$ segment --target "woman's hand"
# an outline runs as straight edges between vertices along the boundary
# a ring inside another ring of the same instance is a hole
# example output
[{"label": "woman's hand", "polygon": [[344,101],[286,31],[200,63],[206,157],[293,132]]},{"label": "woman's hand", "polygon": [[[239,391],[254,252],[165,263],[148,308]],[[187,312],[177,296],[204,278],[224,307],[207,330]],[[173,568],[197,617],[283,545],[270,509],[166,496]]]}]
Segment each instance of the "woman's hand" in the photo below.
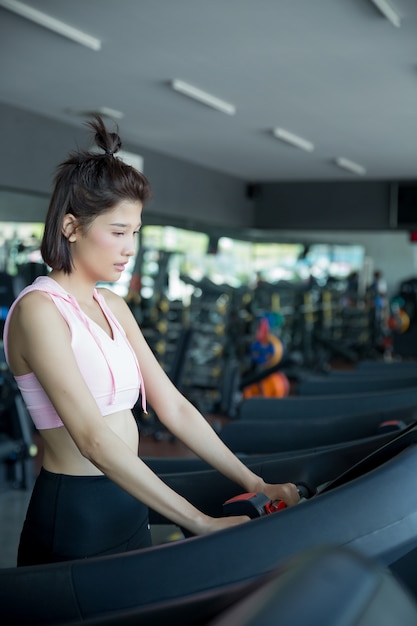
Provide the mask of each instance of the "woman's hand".
[{"label": "woman's hand", "polygon": [[206,518],[206,523],[202,529],[197,534],[207,534],[228,528],[243,524],[244,523],[250,521],[250,517],[245,515],[238,515],[234,516],[229,516],[217,518],[209,517]]},{"label": "woman's hand", "polygon": [[281,500],[285,502],[288,507],[292,506],[298,503],[300,499],[299,493],[295,484],[291,483],[273,484],[264,483],[264,485],[260,491],[273,501]]},{"label": "woman's hand", "polygon": [[[300,499],[300,495],[295,484],[291,483],[273,484],[263,482],[256,491],[256,493],[262,493],[273,502],[278,501],[284,501],[288,507],[298,503]],[[215,518],[208,516],[203,516],[203,519],[200,519],[198,529],[194,528],[192,532],[199,535],[208,534],[220,530],[238,525],[250,521],[250,517],[246,515],[234,515],[230,516]]]}]

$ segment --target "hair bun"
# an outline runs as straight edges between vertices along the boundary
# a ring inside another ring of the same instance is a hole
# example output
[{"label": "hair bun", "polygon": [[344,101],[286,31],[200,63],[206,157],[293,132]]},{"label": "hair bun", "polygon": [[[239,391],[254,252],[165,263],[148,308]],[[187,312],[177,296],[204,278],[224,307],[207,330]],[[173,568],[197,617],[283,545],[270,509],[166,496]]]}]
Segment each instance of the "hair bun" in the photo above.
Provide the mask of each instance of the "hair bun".
[{"label": "hair bun", "polygon": [[95,131],[95,144],[104,151],[104,153],[112,156],[120,150],[122,143],[118,133],[116,132],[109,132],[106,127],[102,119],[99,115],[94,115],[95,121],[87,122],[87,125]]}]

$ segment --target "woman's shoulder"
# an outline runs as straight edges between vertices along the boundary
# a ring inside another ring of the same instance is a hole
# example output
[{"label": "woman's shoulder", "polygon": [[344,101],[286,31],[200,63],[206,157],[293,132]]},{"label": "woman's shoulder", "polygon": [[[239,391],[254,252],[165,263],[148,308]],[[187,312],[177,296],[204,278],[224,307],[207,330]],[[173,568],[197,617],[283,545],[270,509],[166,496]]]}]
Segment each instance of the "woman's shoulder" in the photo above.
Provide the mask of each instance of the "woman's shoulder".
[{"label": "woman's shoulder", "polygon": [[114,316],[124,328],[127,324],[131,322],[132,315],[129,306],[124,298],[108,288],[101,287],[96,290],[101,298],[104,300],[105,304]]},{"label": "woman's shoulder", "polygon": [[3,335],[5,353],[8,359],[9,341],[13,341],[14,346],[27,346],[42,337],[49,336],[54,336],[56,343],[61,331],[65,330],[64,322],[53,302],[46,292],[39,291],[29,291],[21,296],[15,303],[13,307],[9,312],[5,324]]},{"label": "woman's shoulder", "polygon": [[111,310],[115,312],[123,310],[126,305],[126,303],[124,299],[109,288],[101,287],[96,289],[99,296],[103,299],[106,304]]},{"label": "woman's shoulder", "polygon": [[30,290],[20,296],[15,303],[14,310],[14,317],[18,317],[22,319],[30,318],[31,319],[38,319],[39,317],[48,316],[49,320],[57,309],[48,293],[40,290]]}]

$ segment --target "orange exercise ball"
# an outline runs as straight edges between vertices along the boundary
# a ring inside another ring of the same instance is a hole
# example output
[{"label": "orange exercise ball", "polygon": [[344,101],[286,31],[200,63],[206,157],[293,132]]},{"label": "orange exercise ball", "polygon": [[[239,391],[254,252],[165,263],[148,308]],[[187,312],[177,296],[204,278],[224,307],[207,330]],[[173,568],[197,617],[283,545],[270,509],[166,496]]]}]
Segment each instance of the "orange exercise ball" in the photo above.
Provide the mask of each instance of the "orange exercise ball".
[{"label": "orange exercise ball", "polygon": [[288,396],[290,392],[290,383],[288,377],[282,372],[275,372],[256,382],[243,388],[242,392],[244,400],[253,397],[261,397],[282,398]]}]

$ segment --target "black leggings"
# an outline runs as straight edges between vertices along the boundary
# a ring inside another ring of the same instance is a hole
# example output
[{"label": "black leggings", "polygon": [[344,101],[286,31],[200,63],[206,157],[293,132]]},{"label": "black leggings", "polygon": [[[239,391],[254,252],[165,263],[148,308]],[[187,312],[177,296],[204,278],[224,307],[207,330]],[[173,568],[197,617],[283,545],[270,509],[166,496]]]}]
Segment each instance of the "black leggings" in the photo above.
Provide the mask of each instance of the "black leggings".
[{"label": "black leggings", "polygon": [[123,490],[105,476],[72,476],[52,473],[42,468],[35,483],[20,539],[17,566],[57,562],[101,555],[109,555],[148,547],[152,544],[148,516],[148,508]]}]

